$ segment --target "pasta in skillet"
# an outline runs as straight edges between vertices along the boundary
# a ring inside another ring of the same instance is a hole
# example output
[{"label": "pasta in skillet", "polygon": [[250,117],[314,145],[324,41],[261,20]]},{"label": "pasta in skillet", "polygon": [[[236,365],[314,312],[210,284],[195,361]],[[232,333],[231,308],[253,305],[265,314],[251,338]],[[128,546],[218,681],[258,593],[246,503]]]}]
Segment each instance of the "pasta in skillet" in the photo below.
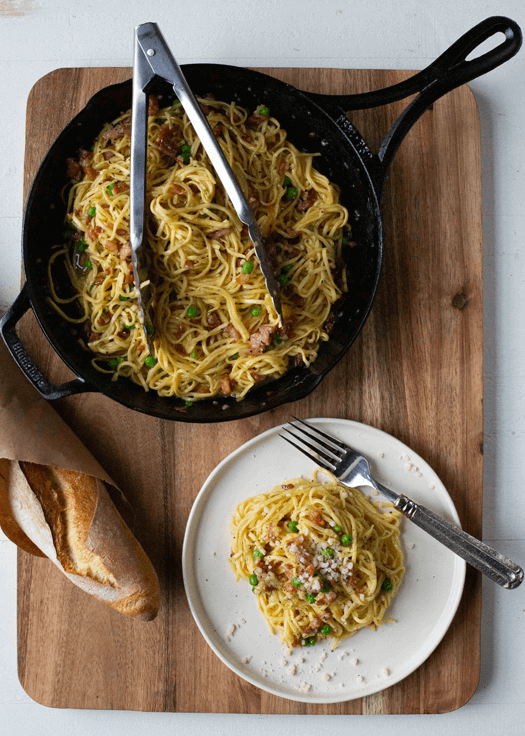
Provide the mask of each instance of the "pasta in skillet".
[{"label": "pasta in skillet", "polygon": [[[126,377],[164,397],[177,396],[189,402],[219,395],[232,395],[241,400],[256,383],[281,376],[287,369],[315,361],[321,341],[327,340],[334,320],[333,306],[347,291],[343,251],[352,245],[347,210],[339,202],[339,190],[313,167],[314,154],[297,151],[265,105],[252,114],[234,104],[201,99],[200,104],[255,214],[259,228],[268,245],[281,288],[284,322],[281,326],[264,283],[247,230],[238,219],[180,103],[160,108],[157,98],[150,97],[147,163],[147,238],[150,250],[149,276],[153,290],[154,354],[150,356],[138,318],[130,257],[129,218],[130,112],[105,126],[95,141],[92,151],[79,151],[79,159],[68,159],[69,187],[65,244],[57,247],[48,266],[53,305],[70,321],[85,324],[85,342],[93,354],[93,366],[117,379]],[[58,258],[64,258],[76,295],[63,299],[53,285],[53,269]],[[75,315],[72,301],[81,307]]]}]

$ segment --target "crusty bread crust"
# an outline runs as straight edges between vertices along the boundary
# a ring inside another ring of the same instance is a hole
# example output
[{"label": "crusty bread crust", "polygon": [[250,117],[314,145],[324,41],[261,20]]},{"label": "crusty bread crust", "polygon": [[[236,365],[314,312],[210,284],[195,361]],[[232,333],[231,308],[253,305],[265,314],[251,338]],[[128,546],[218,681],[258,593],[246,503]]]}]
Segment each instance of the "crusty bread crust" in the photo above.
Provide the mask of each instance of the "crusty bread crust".
[{"label": "crusty bread crust", "polygon": [[[145,620],[152,620],[157,616],[159,605],[159,585],[157,576],[146,554],[121,517],[110,498],[102,481],[87,474],[20,461],[20,467],[39,508],[29,498],[24,502],[25,511],[16,521],[33,543],[48,554],[53,561],[76,585],[122,613]],[[49,531],[54,549],[49,555]]]}]

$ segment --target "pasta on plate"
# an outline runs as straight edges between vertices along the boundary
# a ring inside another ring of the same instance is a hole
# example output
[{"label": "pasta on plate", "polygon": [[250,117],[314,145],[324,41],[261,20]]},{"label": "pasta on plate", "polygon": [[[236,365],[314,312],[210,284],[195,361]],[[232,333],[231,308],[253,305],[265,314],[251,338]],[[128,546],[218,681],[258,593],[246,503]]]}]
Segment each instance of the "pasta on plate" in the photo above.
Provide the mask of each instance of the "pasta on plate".
[{"label": "pasta on plate", "polygon": [[400,513],[389,504],[382,503],[382,509],[357,490],[347,488],[336,481],[322,482],[315,473],[311,480],[296,478],[282,483],[268,492],[248,499],[237,506],[231,524],[232,535],[230,564],[237,579],[248,580],[256,597],[258,606],[272,633],[278,632],[282,643],[289,647],[314,645],[318,641],[330,636],[333,649],[342,641],[367,625],[372,628],[394,620],[384,617],[389,604],[398,591],[404,572],[399,523]]},{"label": "pasta on plate", "polygon": [[[189,402],[219,395],[242,397],[258,382],[277,378],[290,368],[313,363],[321,341],[327,340],[334,320],[333,306],[347,291],[343,249],[353,246],[346,208],[339,203],[339,189],[313,167],[315,154],[301,152],[293,146],[267,107],[261,106],[252,114],[233,103],[200,99],[201,106],[253,210],[281,286],[284,324],[280,326],[246,229],[239,220],[179,101],[160,109],[158,99],[151,96],[148,127],[146,228],[150,260],[148,274],[153,293],[152,305],[154,354],[150,356],[138,318],[129,240],[130,112],[106,125],[94,142],[92,151],[80,151],[77,159],[68,159],[67,210],[65,244],[56,248],[48,265],[53,305],[71,322],[84,323],[86,345],[93,353],[93,365],[116,380],[125,377],[164,397],[178,396]],[[75,295],[60,295],[54,285],[53,272],[57,259],[64,259]]]}]

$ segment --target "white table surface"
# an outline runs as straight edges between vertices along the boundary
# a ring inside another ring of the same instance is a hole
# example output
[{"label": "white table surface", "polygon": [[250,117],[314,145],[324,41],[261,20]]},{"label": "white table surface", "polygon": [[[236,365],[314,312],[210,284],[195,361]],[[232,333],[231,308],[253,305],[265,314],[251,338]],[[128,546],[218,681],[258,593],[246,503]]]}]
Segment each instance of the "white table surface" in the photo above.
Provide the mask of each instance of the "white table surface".
[{"label": "white table surface", "polygon": [[[87,66],[131,66],[133,26],[146,21],[158,21],[179,62],[219,62],[243,66],[269,66],[422,69],[471,26],[491,15],[505,14],[525,28],[524,0],[490,3],[485,0],[406,0],[369,2],[341,0],[170,0],[114,2],[102,0],[0,0],[0,88],[3,100],[0,128],[0,311],[8,306],[19,291],[25,111],[28,93],[40,77],[57,68]],[[522,564],[525,560],[525,490],[523,486],[525,418],[525,264],[522,239],[525,228],[525,53],[523,49],[515,59],[471,84],[481,115],[484,252],[485,428],[484,540]],[[257,716],[84,711],[50,709],[32,702],[18,682],[16,660],[16,548],[0,534],[0,734],[46,736],[57,733],[140,736],[147,730],[159,735],[190,731],[194,734],[302,734],[313,731],[318,736],[359,729],[360,736],[387,731],[390,735],[435,734],[525,734],[525,586],[509,592],[487,581],[483,587],[482,662],[480,686],[471,701],[456,712],[443,715],[393,716],[316,716],[305,722],[306,716]]]}]

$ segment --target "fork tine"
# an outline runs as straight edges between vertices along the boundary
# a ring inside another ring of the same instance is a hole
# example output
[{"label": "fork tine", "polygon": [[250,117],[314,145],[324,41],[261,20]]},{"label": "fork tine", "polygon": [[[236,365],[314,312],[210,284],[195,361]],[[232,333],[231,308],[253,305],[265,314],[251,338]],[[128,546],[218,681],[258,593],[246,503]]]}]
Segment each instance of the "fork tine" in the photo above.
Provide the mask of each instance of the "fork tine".
[{"label": "fork tine", "polygon": [[[344,454],[340,452],[336,447],[331,446],[324,442],[315,434],[308,432],[301,427],[296,426],[290,422],[290,426],[299,432],[307,436],[314,441],[319,445],[327,450],[336,456],[337,460],[340,460]],[[312,427],[304,422],[301,422],[311,429],[313,429]],[[328,435],[321,434],[329,439],[334,442]],[[299,435],[298,439],[304,440]],[[314,433],[319,430],[314,429]]]},{"label": "fork tine", "polygon": [[[346,444],[327,434],[323,432],[317,428],[298,418],[292,415],[293,419],[308,427],[311,430],[319,435],[320,435],[333,444],[340,448],[346,452],[350,449]],[[314,437],[311,438],[315,439],[319,441]]]},{"label": "fork tine", "polygon": [[309,448],[314,452],[316,456],[322,457],[325,461],[329,463],[335,467],[339,461],[339,457],[331,457],[326,453],[321,450],[308,442],[302,437],[296,435],[292,432],[286,427],[284,427],[284,430]]},{"label": "fork tine", "polygon": [[312,460],[325,469],[332,473],[334,472],[335,468],[333,467],[329,467],[327,463],[321,462],[318,458],[314,457],[306,450],[293,442],[288,438],[281,434],[279,436],[293,446],[311,460]]}]

